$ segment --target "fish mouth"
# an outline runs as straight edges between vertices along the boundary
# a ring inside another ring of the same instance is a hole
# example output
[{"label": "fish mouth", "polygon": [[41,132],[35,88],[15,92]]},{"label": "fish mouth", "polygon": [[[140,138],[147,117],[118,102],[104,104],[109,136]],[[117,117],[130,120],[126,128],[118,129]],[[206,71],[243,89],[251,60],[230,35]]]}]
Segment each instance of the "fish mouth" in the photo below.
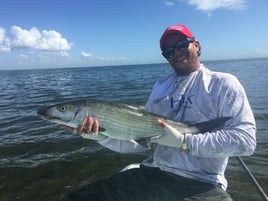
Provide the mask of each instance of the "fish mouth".
[{"label": "fish mouth", "polygon": [[55,118],[50,117],[50,116],[42,114],[38,114],[39,117],[44,120],[51,120]]},{"label": "fish mouth", "polygon": [[52,117],[47,114],[47,109],[46,108],[42,108],[38,110],[37,113],[40,118],[44,120],[50,120],[55,118],[53,117]]},{"label": "fish mouth", "polygon": [[47,110],[44,108],[42,108],[38,110],[37,113],[37,114],[41,116],[45,116]]},{"label": "fish mouth", "polygon": [[64,122],[63,123],[61,119],[56,117],[52,117],[48,115],[44,114],[38,114],[39,118],[43,120],[50,121],[48,122],[53,122],[57,123],[61,125],[65,125]]}]

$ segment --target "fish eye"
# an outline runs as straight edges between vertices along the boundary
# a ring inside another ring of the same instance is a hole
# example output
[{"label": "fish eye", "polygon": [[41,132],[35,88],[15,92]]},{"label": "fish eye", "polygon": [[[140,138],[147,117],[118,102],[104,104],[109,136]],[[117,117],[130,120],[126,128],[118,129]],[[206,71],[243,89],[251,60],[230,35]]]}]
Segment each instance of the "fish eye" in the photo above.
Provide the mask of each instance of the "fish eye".
[{"label": "fish eye", "polygon": [[67,110],[67,106],[66,105],[62,105],[58,107],[58,110],[61,112],[65,112]]}]

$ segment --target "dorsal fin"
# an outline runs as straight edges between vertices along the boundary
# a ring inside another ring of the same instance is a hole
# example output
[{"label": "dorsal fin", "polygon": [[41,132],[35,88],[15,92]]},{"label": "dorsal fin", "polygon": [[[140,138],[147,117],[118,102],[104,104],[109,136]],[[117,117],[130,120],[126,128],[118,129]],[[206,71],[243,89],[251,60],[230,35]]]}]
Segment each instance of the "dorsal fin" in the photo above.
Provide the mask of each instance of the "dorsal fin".
[{"label": "dorsal fin", "polygon": [[199,132],[203,133],[205,132],[212,131],[212,130],[224,125],[224,123],[228,120],[232,118],[233,117],[221,117],[223,118],[219,118],[212,120],[208,121],[194,124],[188,126],[191,127],[196,127],[199,131]]}]

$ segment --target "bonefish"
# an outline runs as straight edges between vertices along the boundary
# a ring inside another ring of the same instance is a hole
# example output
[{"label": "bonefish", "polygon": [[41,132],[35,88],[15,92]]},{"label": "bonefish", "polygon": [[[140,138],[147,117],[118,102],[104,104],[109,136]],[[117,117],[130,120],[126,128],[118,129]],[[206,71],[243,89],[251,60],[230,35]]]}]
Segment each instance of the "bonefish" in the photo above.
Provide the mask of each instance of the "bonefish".
[{"label": "bonefish", "polygon": [[182,133],[188,133],[197,134],[195,133],[210,131],[224,124],[231,117],[225,117],[205,122],[189,125],[179,122],[172,121],[158,115],[147,112],[142,108],[119,103],[114,103],[84,100],[75,100],[73,101],[65,102],[50,106],[45,107],[38,110],[38,115],[43,119],[59,124],[68,126],[76,129],[83,120],[88,116],[98,119],[100,123],[100,127],[99,131],[103,136],[121,140],[134,140],[138,143],[144,145],[143,140],[162,135],[164,134],[163,128],[156,124],[157,119],[162,118],[170,125]]}]

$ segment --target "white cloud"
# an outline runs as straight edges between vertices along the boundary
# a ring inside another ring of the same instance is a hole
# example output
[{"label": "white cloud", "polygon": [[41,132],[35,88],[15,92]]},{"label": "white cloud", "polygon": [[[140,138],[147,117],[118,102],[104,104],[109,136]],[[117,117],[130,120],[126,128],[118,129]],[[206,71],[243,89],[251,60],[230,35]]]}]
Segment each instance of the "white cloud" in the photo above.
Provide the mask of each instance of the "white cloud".
[{"label": "white cloud", "polygon": [[263,57],[267,57],[268,55],[268,49],[256,48],[255,52],[258,56]]},{"label": "white cloud", "polygon": [[63,51],[70,50],[72,45],[73,44],[68,43],[68,41],[64,38],[62,37],[60,33],[57,32],[52,30],[53,31],[48,31],[44,30],[43,32],[42,30],[42,36],[41,41],[37,47],[38,47],[38,49],[53,51]]},{"label": "white cloud", "polygon": [[32,51],[28,51],[17,55],[15,61],[18,65],[16,68],[19,66],[23,68],[26,67],[26,68],[37,67],[47,67],[45,68],[54,67],[60,67],[67,66],[69,65],[70,57],[69,55],[66,55],[66,50],[65,52],[57,51],[38,51],[40,52]]},{"label": "white cloud", "polygon": [[34,27],[29,30],[24,29],[18,26],[12,26],[11,28],[11,32],[14,36],[11,40],[10,38],[11,43],[11,47],[16,49],[17,48],[31,49],[49,51],[66,51],[71,49],[72,44],[67,41],[67,39],[63,38],[61,34],[56,31],[52,30],[44,30],[40,32],[36,27]]},{"label": "white cloud", "polygon": [[5,28],[4,30],[1,26],[0,28],[0,45],[5,39]]},{"label": "white cloud", "polygon": [[175,5],[174,2],[170,1],[166,1],[163,3],[167,6],[173,7]]},{"label": "white cloud", "polygon": [[218,9],[223,8],[234,10],[238,10],[243,9],[246,7],[246,0],[201,0],[187,0],[190,5],[196,6],[197,9],[200,10],[208,12]]},{"label": "white cloud", "polygon": [[10,51],[10,39],[6,37],[6,30],[4,28],[0,27],[0,52],[6,52]]},{"label": "white cloud", "polygon": [[11,32],[14,36],[14,38],[12,40],[12,46],[18,48],[28,48],[33,49],[38,45],[39,41],[41,38],[41,34],[38,29],[34,27],[28,31],[29,30],[22,29],[22,28],[17,26],[13,26],[12,28],[11,26]]},{"label": "white cloud", "polygon": [[87,58],[91,58],[93,55],[90,53],[82,51],[81,53],[82,57]]},{"label": "white cloud", "polygon": [[119,62],[126,61],[129,59],[123,56],[117,57],[100,56],[94,55],[93,54],[88,52],[82,51],[81,54],[82,57],[88,59],[92,60],[90,61],[100,62],[98,61],[111,62]]}]

